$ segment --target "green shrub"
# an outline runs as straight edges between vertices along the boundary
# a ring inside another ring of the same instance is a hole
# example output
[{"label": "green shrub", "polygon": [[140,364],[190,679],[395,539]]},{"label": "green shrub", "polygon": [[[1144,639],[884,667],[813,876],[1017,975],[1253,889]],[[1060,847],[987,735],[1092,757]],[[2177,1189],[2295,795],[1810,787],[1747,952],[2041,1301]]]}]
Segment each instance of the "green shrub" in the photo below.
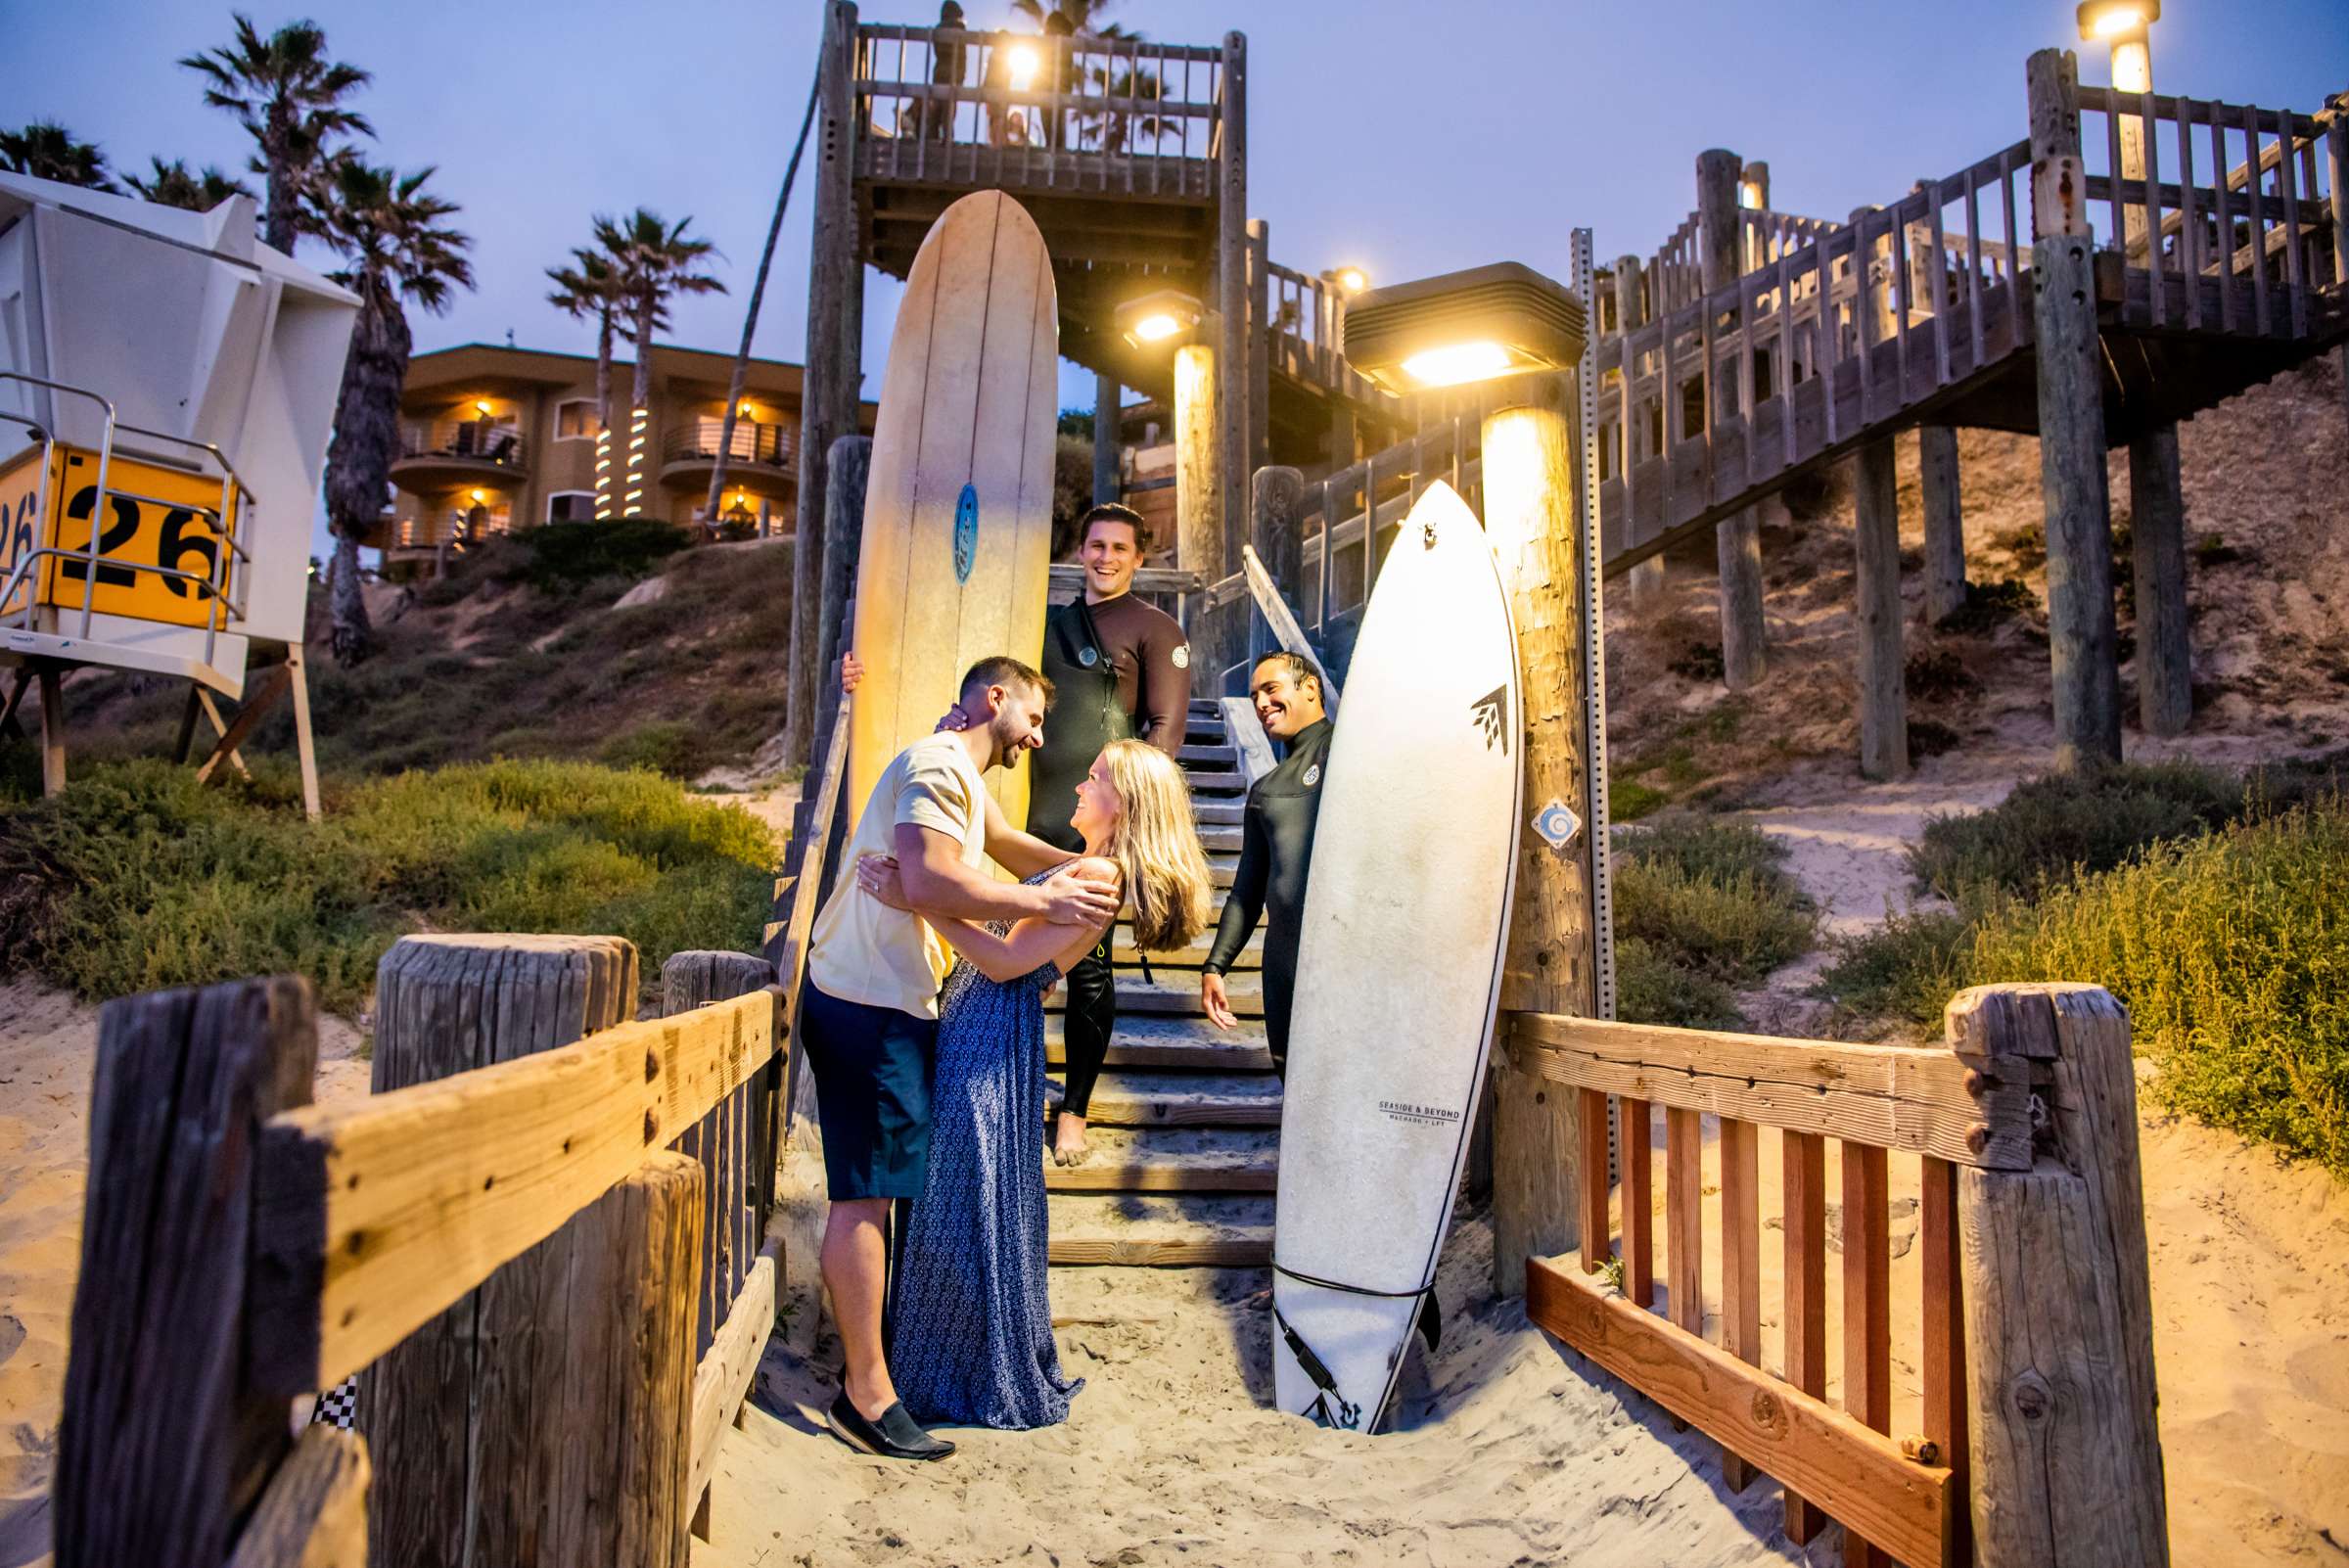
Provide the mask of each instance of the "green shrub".
[{"label": "green shrub", "polygon": [[1960,980],[1973,941],[1974,925],[1965,916],[1947,910],[1912,910],[1888,916],[1883,926],[1830,942],[1834,957],[1810,991],[1864,1016],[1904,1018],[1931,1028],[1938,1027],[1947,999],[1965,983]]},{"label": "green shrub", "polygon": [[2349,1178],[2349,807],[2336,795],[2196,841],[2159,845],[2140,861],[2050,892],[2035,907],[2011,906],[1980,927],[1966,965],[1965,983],[2074,979],[2106,987],[2129,1008],[2136,1046],[2160,1065],[2155,1093],[2171,1107],[2269,1142]]},{"label": "green shrub", "polygon": [[1610,819],[1617,822],[1628,822],[1649,815],[1664,806],[1670,798],[1665,791],[1618,774],[1609,779],[1608,804]]},{"label": "green shrub", "polygon": [[1669,819],[1651,828],[1627,829],[1618,836],[1614,887],[1616,935],[1647,944],[1659,959],[1727,985],[1752,985],[1811,947],[1818,920],[1817,911],[1780,865],[1786,852],[1751,826],[1699,819]]},{"label": "green shrub", "polygon": [[1619,938],[1616,945],[1617,1017],[1625,1022],[1718,1030],[1742,1030],[1747,1024],[1728,986],[1669,960],[1639,938]]},{"label": "green shrub", "polygon": [[418,929],[615,933],[636,942],[650,984],[667,954],[683,947],[747,948],[756,942],[769,905],[775,847],[767,828],[739,808],[711,807],[653,774],[577,763],[499,761],[402,774],[339,793],[320,823],[301,818],[289,770],[274,759],[256,759],[253,785],[198,786],[191,770],[153,761],[89,767],[60,800],[0,811],[0,953],[91,998],[289,969],[309,975],[328,1008],[348,1011],[363,1002],[380,953],[401,934]]},{"label": "green shrub", "polygon": [[2158,841],[2197,835],[2239,814],[2245,799],[2241,785],[2227,775],[2192,763],[2119,764],[2027,780],[1997,807],[1972,814],[1933,817],[1908,857],[1910,872],[1923,888],[1959,904],[1977,902],[1990,892],[2026,896],[2079,868],[2093,873],[2118,865]]},{"label": "green shrub", "polygon": [[2037,609],[2038,601],[2026,582],[2007,578],[1981,582],[1968,582],[1963,602],[1937,623],[1941,629],[1961,634],[1986,634],[2006,621],[2028,615]]},{"label": "green shrub", "polygon": [[663,520],[637,517],[602,521],[552,522],[512,533],[483,553],[483,572],[503,582],[523,582],[547,593],[575,592],[599,578],[618,577],[633,581],[650,575],[667,558],[691,542],[683,531]]},{"label": "green shrub", "polygon": [[655,720],[614,736],[601,750],[601,761],[615,767],[644,769],[674,778],[689,778],[707,770],[709,763],[699,726],[680,720]]}]

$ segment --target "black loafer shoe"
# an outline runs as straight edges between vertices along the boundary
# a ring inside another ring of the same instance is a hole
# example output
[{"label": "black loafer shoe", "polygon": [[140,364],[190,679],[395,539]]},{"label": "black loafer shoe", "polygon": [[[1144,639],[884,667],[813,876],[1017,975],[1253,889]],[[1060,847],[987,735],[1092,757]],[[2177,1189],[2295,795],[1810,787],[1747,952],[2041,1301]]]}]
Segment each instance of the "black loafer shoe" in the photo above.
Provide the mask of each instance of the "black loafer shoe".
[{"label": "black loafer shoe", "polygon": [[939,1460],[954,1453],[955,1444],[934,1437],[911,1418],[901,1403],[894,1403],[877,1421],[868,1420],[857,1410],[844,1390],[830,1407],[829,1420],[832,1431],[852,1448],[880,1456],[907,1460]]}]

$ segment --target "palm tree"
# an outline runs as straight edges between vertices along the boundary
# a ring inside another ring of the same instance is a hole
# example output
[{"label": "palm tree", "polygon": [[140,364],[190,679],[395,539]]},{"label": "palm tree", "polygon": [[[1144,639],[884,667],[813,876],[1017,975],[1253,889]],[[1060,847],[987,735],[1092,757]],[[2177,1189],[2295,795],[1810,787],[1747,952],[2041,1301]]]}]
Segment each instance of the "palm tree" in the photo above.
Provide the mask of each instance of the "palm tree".
[{"label": "palm tree", "polygon": [[357,542],[383,512],[396,441],[398,406],[413,342],[404,307],[411,301],[435,314],[444,312],[456,287],[473,288],[472,266],[463,254],[472,241],[443,222],[459,210],[455,204],[423,191],[433,167],[402,175],[346,156],[329,161],[326,179],[316,192],[315,230],[344,254],[346,266],[331,276],[361,299],[339,396],[323,485],[329,523],[337,540],[330,611],[334,656],[343,665],[356,664],[371,651],[372,634],[358,581]]},{"label": "palm tree", "polygon": [[545,275],[557,286],[547,297],[550,303],[576,319],[595,321],[597,328],[595,390],[599,431],[610,429],[611,375],[617,325],[626,302],[615,258],[608,253],[586,248],[573,249],[574,265],[547,268]]},{"label": "palm tree", "polygon": [[1049,5],[1040,0],[1013,0],[1011,9],[1014,14],[1032,23],[1041,31],[1050,16],[1057,15],[1077,35],[1100,38],[1130,38],[1138,35],[1128,32],[1120,23],[1100,23],[1099,18],[1117,5],[1119,0],[1050,0]]},{"label": "palm tree", "polygon": [[192,172],[182,160],[168,162],[151,156],[153,174],[149,179],[127,174],[123,180],[132,192],[150,202],[200,212],[207,211],[236,196],[252,197],[253,193],[241,181],[229,177],[215,166],[206,166],[200,174]]},{"label": "palm tree", "polygon": [[114,193],[117,190],[109,173],[106,157],[97,144],[75,141],[66,127],[55,121],[39,120],[15,131],[0,131],[0,168],[35,177]]},{"label": "palm tree", "polygon": [[251,166],[268,182],[262,239],[271,247],[289,254],[307,222],[325,204],[303,198],[321,194],[337,177],[327,168],[332,141],[339,136],[374,136],[366,117],[341,105],[343,99],[371,80],[370,72],[328,59],[324,30],[308,20],[290,23],[263,39],[248,16],[237,13],[233,45],[185,57],[178,63],[206,78],[205,102],[234,114],[259,149]]},{"label": "palm tree", "polygon": [[713,241],[687,236],[691,216],[669,226],[652,210],[640,207],[622,221],[600,216],[594,221],[598,242],[617,259],[631,317],[630,329],[635,347],[632,408],[648,407],[651,390],[650,350],[655,330],[664,325],[667,300],[676,295],[727,292],[718,279],[693,271],[695,264],[716,252]]}]

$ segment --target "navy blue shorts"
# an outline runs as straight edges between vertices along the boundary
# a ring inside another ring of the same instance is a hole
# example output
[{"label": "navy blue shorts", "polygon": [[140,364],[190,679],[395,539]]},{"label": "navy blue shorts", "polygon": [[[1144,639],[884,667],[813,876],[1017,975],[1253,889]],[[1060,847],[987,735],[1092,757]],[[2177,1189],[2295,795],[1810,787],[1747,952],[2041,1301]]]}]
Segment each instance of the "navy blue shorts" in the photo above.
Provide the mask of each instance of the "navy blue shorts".
[{"label": "navy blue shorts", "polygon": [[800,1011],[801,1038],[816,1087],[829,1199],[834,1202],[861,1199],[915,1199],[924,1191],[931,1126],[931,1089],[938,1023],[891,1008],[841,1000],[824,992],[810,981],[806,986]]}]

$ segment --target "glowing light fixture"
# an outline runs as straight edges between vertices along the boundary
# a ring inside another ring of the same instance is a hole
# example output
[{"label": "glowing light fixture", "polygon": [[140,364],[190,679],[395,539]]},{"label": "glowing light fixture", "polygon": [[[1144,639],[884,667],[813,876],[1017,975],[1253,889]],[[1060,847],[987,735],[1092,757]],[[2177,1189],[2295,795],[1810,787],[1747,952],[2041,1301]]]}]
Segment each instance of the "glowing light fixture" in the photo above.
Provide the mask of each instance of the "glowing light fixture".
[{"label": "glowing light fixture", "polygon": [[2080,37],[2085,41],[2115,38],[2142,31],[2159,19],[2161,13],[2159,0],[2085,0],[2076,10]]},{"label": "glowing light fixture", "polygon": [[477,399],[474,405],[480,416],[486,420],[493,412],[492,404],[485,399]]},{"label": "glowing light fixture", "polygon": [[1190,342],[1207,314],[1198,299],[1173,290],[1161,290],[1119,304],[1114,315],[1117,327],[1124,339],[1136,347],[1179,346]]},{"label": "glowing light fixture", "polygon": [[755,407],[751,401],[745,399],[739,403],[737,410],[738,417],[744,419],[755,419]]},{"label": "glowing light fixture", "polygon": [[1337,269],[1334,278],[1342,292],[1350,297],[1365,293],[1370,287],[1370,275],[1360,266],[1349,265]]},{"label": "glowing light fixture", "polygon": [[1017,91],[1027,91],[1032,87],[1040,69],[1040,57],[1033,45],[1023,43],[1010,46],[1008,53],[1008,71],[1011,87]]},{"label": "glowing light fixture", "polygon": [[1565,368],[1581,359],[1586,332],[1585,303],[1557,283],[1516,263],[1504,262],[1365,292],[1351,301],[1344,315],[1342,352],[1359,372],[1399,393],[1461,385],[1520,372]]}]

